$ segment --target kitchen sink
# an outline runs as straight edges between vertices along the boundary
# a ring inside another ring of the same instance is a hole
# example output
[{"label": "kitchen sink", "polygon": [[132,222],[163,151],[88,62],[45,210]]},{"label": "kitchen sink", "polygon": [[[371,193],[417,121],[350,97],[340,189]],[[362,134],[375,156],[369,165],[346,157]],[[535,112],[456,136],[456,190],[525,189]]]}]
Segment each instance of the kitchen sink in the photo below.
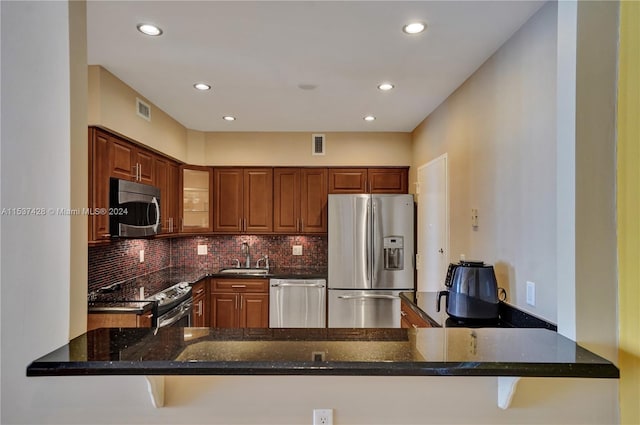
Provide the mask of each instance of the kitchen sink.
[{"label": "kitchen sink", "polygon": [[269,273],[269,269],[259,268],[227,268],[219,270],[219,273],[224,274],[257,275],[266,275]]}]

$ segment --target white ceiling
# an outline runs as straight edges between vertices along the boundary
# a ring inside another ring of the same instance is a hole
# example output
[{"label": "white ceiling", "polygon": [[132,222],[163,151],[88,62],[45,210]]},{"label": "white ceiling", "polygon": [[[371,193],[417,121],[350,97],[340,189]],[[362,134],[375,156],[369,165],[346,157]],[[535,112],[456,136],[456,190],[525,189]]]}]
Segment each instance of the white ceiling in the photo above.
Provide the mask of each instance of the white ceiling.
[{"label": "white ceiling", "polygon": [[[103,66],[189,129],[204,131],[411,131],[513,34],[543,3],[538,1],[197,1],[88,1],[88,62]],[[402,32],[402,26],[411,20],[427,22],[427,32],[410,36]],[[165,31],[161,37],[149,37],[137,32],[136,24],[154,23]],[[200,81],[212,84],[212,90],[200,93],[192,85]],[[396,87],[387,93],[375,88],[382,81],[392,82]],[[318,86],[313,90],[301,90],[300,83]],[[224,114],[238,117],[234,122],[222,121]],[[369,114],[377,116],[374,122],[365,122],[362,118]]]}]

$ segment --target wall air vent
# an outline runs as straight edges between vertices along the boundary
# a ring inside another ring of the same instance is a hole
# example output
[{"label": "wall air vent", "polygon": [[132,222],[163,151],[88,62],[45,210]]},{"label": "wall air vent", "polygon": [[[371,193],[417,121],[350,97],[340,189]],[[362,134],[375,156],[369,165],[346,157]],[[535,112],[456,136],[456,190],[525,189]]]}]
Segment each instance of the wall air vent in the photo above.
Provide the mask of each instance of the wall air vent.
[{"label": "wall air vent", "polygon": [[323,134],[312,134],[312,155],[325,155],[325,135]]},{"label": "wall air vent", "polygon": [[149,104],[138,98],[136,98],[136,109],[137,115],[148,121],[151,121],[151,109]]}]

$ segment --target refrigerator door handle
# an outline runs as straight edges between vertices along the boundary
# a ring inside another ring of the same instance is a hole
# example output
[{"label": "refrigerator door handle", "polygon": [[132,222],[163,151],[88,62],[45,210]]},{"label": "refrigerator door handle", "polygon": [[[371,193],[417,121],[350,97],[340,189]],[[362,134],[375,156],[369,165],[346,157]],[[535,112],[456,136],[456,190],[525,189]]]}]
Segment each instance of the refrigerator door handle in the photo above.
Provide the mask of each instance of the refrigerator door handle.
[{"label": "refrigerator door handle", "polygon": [[370,197],[367,201],[367,210],[365,228],[366,226],[365,239],[365,259],[366,274],[367,284],[369,284],[369,287],[372,287],[371,283],[371,251],[372,233],[371,222],[372,214],[371,203],[372,201]]},{"label": "refrigerator door handle", "polygon": [[377,294],[373,294],[369,295],[341,295],[336,298],[348,300],[351,299],[386,299],[393,300],[401,298],[399,296],[389,295],[380,294],[376,295]]}]

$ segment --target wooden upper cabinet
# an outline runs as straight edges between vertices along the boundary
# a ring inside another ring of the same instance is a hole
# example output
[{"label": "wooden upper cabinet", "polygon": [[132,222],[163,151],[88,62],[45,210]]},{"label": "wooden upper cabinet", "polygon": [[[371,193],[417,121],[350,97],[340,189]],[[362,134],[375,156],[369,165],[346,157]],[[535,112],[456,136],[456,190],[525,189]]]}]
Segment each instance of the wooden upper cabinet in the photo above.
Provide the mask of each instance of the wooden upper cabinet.
[{"label": "wooden upper cabinet", "polygon": [[404,194],[408,193],[408,168],[370,168],[368,171],[368,184],[370,193],[393,193]]},{"label": "wooden upper cabinet", "polygon": [[336,194],[348,194],[367,193],[367,168],[331,168],[328,173],[329,177],[329,193]]},{"label": "wooden upper cabinet", "polygon": [[154,159],[155,155],[151,152],[122,139],[109,135],[111,147],[110,155],[111,169],[111,177],[139,182],[146,184],[154,184]]},{"label": "wooden upper cabinet", "polygon": [[233,232],[237,233],[241,232],[243,225],[242,221],[243,215],[243,173],[241,168],[214,168],[214,232]]},{"label": "wooden upper cabinet", "polygon": [[249,169],[244,169],[243,205],[244,217],[244,232],[272,232],[273,228],[273,168],[251,168]]},{"label": "wooden upper cabinet", "polygon": [[157,156],[153,158],[154,164],[154,185],[160,189],[161,223],[161,233],[165,234],[177,232],[179,227],[178,204],[179,203],[178,196],[179,189],[178,182],[179,178],[178,173],[179,165],[167,158]]},{"label": "wooden upper cabinet", "polygon": [[281,233],[297,233],[300,229],[299,223],[300,219],[300,169],[296,168],[274,168],[274,231]]},{"label": "wooden upper cabinet", "polygon": [[111,177],[127,180],[136,180],[136,171],[134,154],[135,148],[131,143],[116,138],[112,136],[108,136],[110,143],[110,147]]},{"label": "wooden upper cabinet", "polygon": [[328,219],[327,209],[328,199],[328,191],[327,187],[328,181],[328,170],[325,168],[318,169],[304,168],[301,171],[301,207],[300,211],[301,221],[301,233],[326,233],[328,229],[327,219]]},{"label": "wooden upper cabinet", "polygon": [[180,202],[181,222],[180,231],[187,233],[198,232],[210,232],[212,228],[211,190],[212,176],[211,168],[207,167],[191,166],[180,166],[180,184],[182,195],[179,200]]},{"label": "wooden upper cabinet", "polygon": [[274,173],[274,231],[281,233],[327,233],[327,168],[275,168]]},{"label": "wooden upper cabinet", "polygon": [[401,194],[408,193],[408,167],[389,167],[387,168],[333,168],[329,169],[329,193],[338,194],[375,193],[381,194],[388,193],[390,194],[397,193]]},{"label": "wooden upper cabinet", "polygon": [[[110,147],[110,136],[95,128],[89,128],[89,159],[88,163],[89,167],[89,181],[88,206],[95,211],[99,208],[109,208],[110,175],[110,163],[109,159]],[[88,220],[88,236],[89,242],[107,241],[110,240],[109,226],[109,216],[105,214],[100,214],[96,215],[89,215]]]},{"label": "wooden upper cabinet", "polygon": [[134,162],[138,167],[138,177],[137,181],[141,183],[152,185],[155,183],[154,174],[154,158],[156,157],[153,153],[137,148],[134,154]]},{"label": "wooden upper cabinet", "polygon": [[273,168],[214,168],[214,232],[250,233],[261,233],[272,232],[273,228]]}]

